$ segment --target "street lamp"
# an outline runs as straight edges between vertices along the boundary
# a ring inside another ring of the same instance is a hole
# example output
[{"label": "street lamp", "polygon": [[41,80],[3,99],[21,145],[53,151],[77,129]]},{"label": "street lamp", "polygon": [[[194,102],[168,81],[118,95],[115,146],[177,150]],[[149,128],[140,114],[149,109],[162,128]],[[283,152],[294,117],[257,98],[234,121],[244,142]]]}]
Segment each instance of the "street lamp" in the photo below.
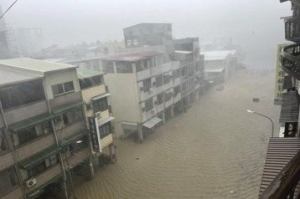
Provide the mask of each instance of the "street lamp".
[{"label": "street lamp", "polygon": [[247,112],[250,113],[255,114],[268,119],[271,123],[272,125],[272,138],[273,136],[274,128],[274,124],[273,120],[269,117],[260,113],[258,113],[254,111],[248,109]]}]

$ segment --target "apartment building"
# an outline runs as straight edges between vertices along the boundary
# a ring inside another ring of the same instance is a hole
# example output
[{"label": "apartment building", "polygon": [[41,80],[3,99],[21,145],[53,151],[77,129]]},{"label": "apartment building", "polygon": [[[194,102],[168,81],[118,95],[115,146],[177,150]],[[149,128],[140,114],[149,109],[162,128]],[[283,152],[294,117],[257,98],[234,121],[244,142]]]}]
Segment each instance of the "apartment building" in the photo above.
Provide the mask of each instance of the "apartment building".
[{"label": "apartment building", "polygon": [[51,186],[62,185],[65,198],[72,194],[66,189],[70,184],[70,171],[80,164],[86,167],[87,177],[93,177],[93,166],[91,149],[89,143],[89,136],[84,115],[84,104],[80,87],[80,83],[77,77],[76,67],[71,65],[54,63],[31,59],[23,58],[18,59],[0,60],[0,100],[1,104],[0,125],[0,163],[0,198],[6,199],[27,198],[35,198],[42,194]]},{"label": "apartment building", "polygon": [[[300,33],[300,19],[300,8],[299,1],[290,1],[292,6],[293,15],[289,17],[285,18],[285,39],[295,43],[291,43],[279,46],[278,50],[280,51],[279,64],[283,71],[280,75],[278,74],[278,80],[284,84],[278,86],[280,86],[281,109],[279,121],[283,129],[282,137],[270,137],[266,157],[265,166],[263,172],[259,193],[259,198],[299,198],[300,194],[300,141],[299,137],[300,133],[299,128],[299,94],[300,89],[299,85],[300,75],[299,65]],[[285,2],[288,0],[282,0],[279,2]]]},{"label": "apartment building", "polygon": [[[84,108],[85,114],[89,128],[92,133],[95,130],[94,134],[92,134],[92,149],[93,155],[97,157],[103,153],[109,153],[111,161],[116,161],[115,152],[115,148],[113,142],[113,138],[112,134],[113,130],[113,126],[112,123],[115,117],[112,117],[112,113],[108,98],[110,94],[107,87],[104,82],[103,74],[102,72],[82,69],[77,69],[77,74],[79,81],[80,86],[83,100],[85,104]],[[98,139],[96,132],[99,131],[100,139],[99,143]]]},{"label": "apartment building", "polygon": [[123,29],[124,37],[125,41],[125,45],[127,48],[131,48],[147,46],[153,46],[164,45],[166,41],[171,41],[172,39],[172,24],[168,23],[141,23],[133,26],[127,27]]},{"label": "apartment building", "polygon": [[[126,52],[113,55],[102,56],[89,59],[79,60],[75,60],[68,62],[80,68],[99,71],[103,71],[105,80],[110,89],[112,108],[115,119],[114,124],[116,137],[120,137],[124,138],[133,134],[138,135],[139,139],[143,140],[145,133],[154,131],[155,127],[167,121],[177,114],[187,110],[195,100],[199,98],[202,91],[204,79],[204,57],[199,55],[200,50],[198,38],[190,38],[171,40],[171,38],[158,40],[153,43],[150,37],[157,38],[159,30],[167,30],[171,33],[172,28],[170,24],[139,24],[134,26],[124,29],[124,36],[127,32],[139,30],[134,34],[138,40],[139,44],[126,49]],[[149,29],[158,31],[153,31],[147,32]],[[146,33],[145,35],[137,35]]]}]

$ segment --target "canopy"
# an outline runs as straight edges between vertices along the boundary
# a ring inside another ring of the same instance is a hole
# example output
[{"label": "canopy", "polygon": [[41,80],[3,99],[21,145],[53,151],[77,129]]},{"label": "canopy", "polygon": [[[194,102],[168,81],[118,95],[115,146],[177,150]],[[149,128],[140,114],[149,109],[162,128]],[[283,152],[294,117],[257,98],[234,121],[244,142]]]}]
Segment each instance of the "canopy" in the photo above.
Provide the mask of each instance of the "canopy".
[{"label": "canopy", "polygon": [[162,121],[161,119],[157,117],[154,117],[152,118],[143,124],[144,127],[151,128],[153,127]]}]

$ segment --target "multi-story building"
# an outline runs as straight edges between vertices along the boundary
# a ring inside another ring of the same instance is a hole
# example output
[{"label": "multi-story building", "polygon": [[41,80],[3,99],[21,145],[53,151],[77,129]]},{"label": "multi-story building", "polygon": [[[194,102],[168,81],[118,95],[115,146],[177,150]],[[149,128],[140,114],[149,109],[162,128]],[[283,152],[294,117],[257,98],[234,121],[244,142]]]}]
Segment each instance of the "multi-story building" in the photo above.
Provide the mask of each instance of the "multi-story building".
[{"label": "multi-story building", "polygon": [[[272,137],[269,141],[268,150],[259,193],[260,198],[299,198],[300,192],[300,158],[299,119],[299,93],[300,89],[299,85],[300,75],[299,65],[300,39],[300,5],[298,0],[292,0],[291,3],[292,4],[293,16],[285,18],[285,39],[296,43],[282,46],[280,61],[282,69],[285,72],[281,78],[283,81],[281,99],[281,108],[280,119],[279,121],[284,128],[283,137]],[[288,0],[281,0],[282,3]]]},{"label": "multi-story building", "polygon": [[153,43],[147,37],[156,37],[160,31],[151,31],[144,35],[147,30],[154,30],[158,27],[165,27],[157,29],[163,31],[171,31],[171,24],[141,24],[124,29],[124,36],[128,31],[139,30],[134,34],[138,39],[139,45],[135,45],[127,48],[126,53],[97,57],[90,59],[71,61],[69,63],[85,69],[102,71],[105,75],[105,80],[112,95],[111,97],[112,109],[116,119],[114,123],[115,131],[117,137],[126,137],[134,133],[142,140],[145,132],[151,132],[158,125],[167,121],[175,115],[185,110],[190,107],[192,102],[199,98],[203,84],[204,58],[199,55],[199,45],[198,38],[191,38],[171,40],[172,36],[167,39],[160,39]]},{"label": "multi-story building", "polygon": [[55,182],[61,182],[66,197],[71,194],[67,189],[69,182],[70,170],[81,164],[86,166],[86,172],[91,178],[93,175],[93,169],[91,149],[89,145],[89,138],[83,108],[84,103],[82,97],[80,86],[77,76],[76,67],[70,65],[53,63],[43,61],[24,58],[19,59],[0,60],[0,100],[1,104],[0,125],[0,149],[0,197],[4,199],[27,198],[34,198],[40,195],[50,186],[58,185]]},{"label": "multi-story building", "polygon": [[[113,130],[112,122],[114,118],[111,115],[111,108],[108,98],[111,95],[108,92],[108,87],[104,84],[103,72],[81,69],[77,69],[77,73],[81,90],[83,100],[85,103],[84,109],[85,111],[85,115],[87,118],[87,123],[89,123],[89,129],[91,130],[96,127],[99,131],[100,139],[99,144],[92,136],[93,144],[95,140],[97,145],[92,145],[93,149],[93,155],[100,156],[108,148],[108,152],[110,156],[111,161],[114,161],[116,159],[115,155],[112,132]],[[90,120],[92,120],[92,124],[90,124]],[[97,139],[97,136],[94,137]]]},{"label": "multi-story building", "polygon": [[164,45],[167,41],[171,41],[172,39],[172,24],[166,23],[141,23],[123,29],[125,41],[125,46],[128,48],[139,47]]}]

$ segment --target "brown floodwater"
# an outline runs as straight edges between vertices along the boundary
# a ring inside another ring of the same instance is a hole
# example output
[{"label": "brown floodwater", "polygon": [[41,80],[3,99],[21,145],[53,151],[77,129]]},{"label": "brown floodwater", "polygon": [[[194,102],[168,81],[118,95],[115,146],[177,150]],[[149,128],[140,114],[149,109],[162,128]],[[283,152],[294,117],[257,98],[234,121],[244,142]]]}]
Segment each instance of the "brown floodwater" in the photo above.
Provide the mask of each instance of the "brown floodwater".
[{"label": "brown floodwater", "polygon": [[[271,123],[264,118],[245,112],[249,109],[271,116],[276,124],[279,116],[279,107],[273,105],[274,87],[274,73],[264,75],[239,72],[224,84],[224,91],[210,90],[197,101],[193,105],[188,111],[174,118],[161,127],[153,134],[149,135],[142,144],[136,143],[132,140],[116,140],[118,161],[113,164],[97,169],[93,180],[81,183],[76,189],[77,198],[102,199],[144,199],[153,198],[157,199],[164,198],[176,199],[189,198],[226,198],[230,199],[251,198],[257,198],[264,164],[268,139],[271,133]],[[261,102],[255,103],[251,102],[253,97],[259,97]],[[274,131],[278,132],[277,124]]]}]

